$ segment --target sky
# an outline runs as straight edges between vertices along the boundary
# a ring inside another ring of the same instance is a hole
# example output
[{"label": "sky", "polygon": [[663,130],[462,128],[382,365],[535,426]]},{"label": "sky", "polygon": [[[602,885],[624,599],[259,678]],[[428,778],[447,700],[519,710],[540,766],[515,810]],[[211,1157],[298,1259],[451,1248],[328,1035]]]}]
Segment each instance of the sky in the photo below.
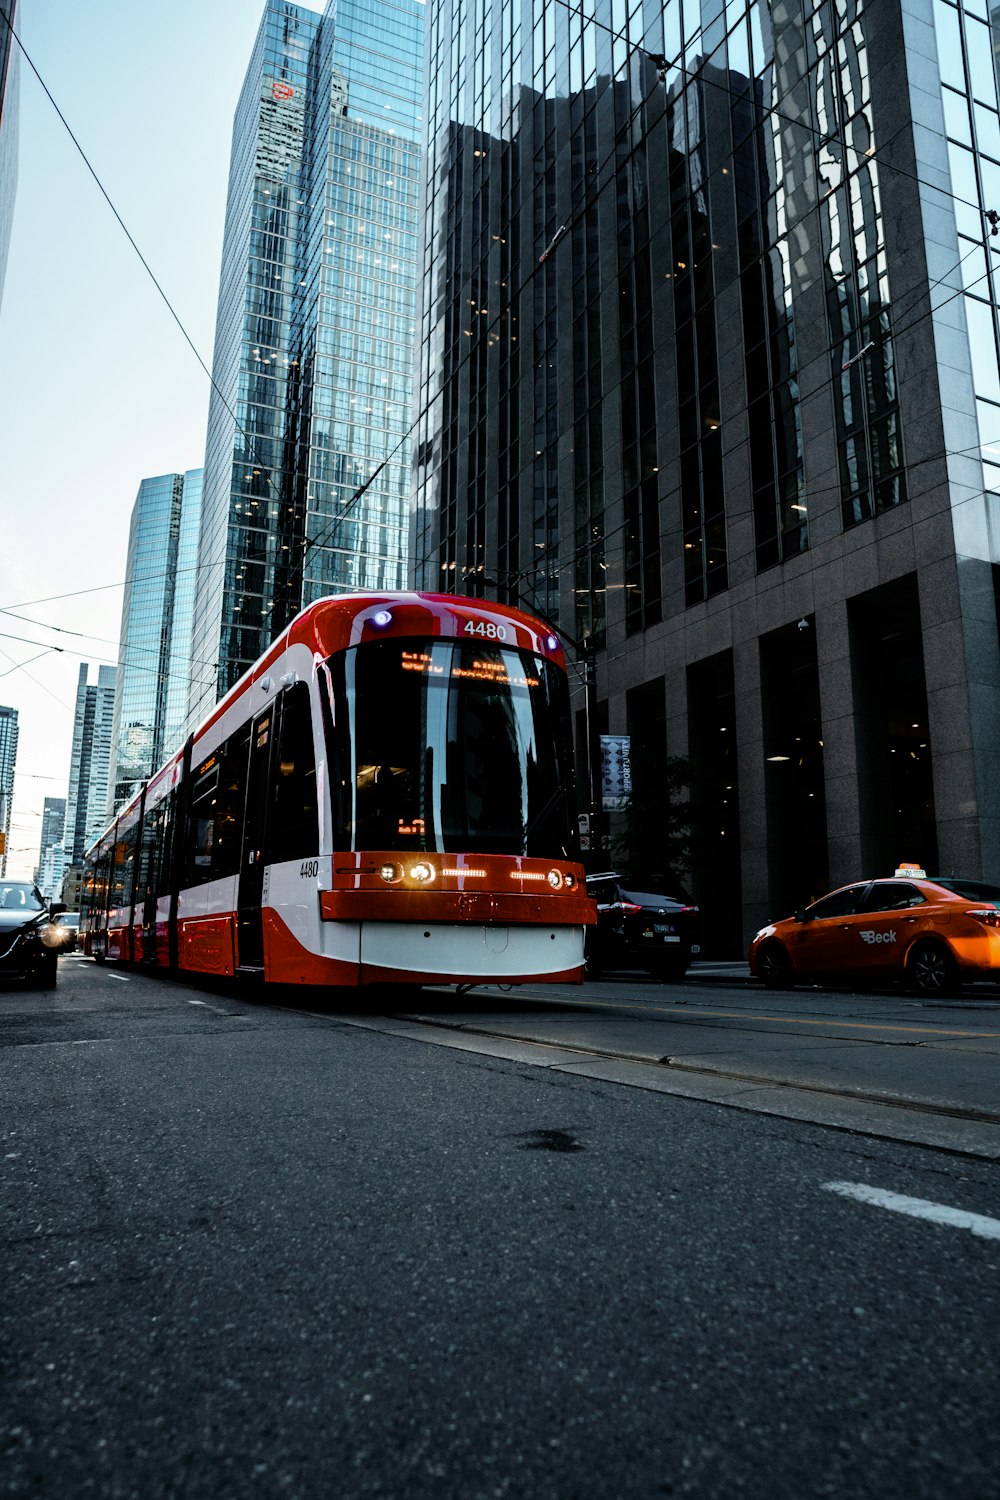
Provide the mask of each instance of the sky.
[{"label": "sky", "polygon": [[[200,366],[24,56],[21,60],[19,173],[11,243],[0,313],[0,605],[0,630],[0,703],[19,710],[19,740],[7,875],[29,878],[38,861],[43,798],[67,793],[75,696],[80,665],[116,662],[130,513],[141,479],[203,465],[209,384]],[[16,29],[29,56],[204,362],[211,363],[233,113],[264,6],[255,0],[20,0]],[[322,0],[299,0],[308,9],[322,11]]]}]

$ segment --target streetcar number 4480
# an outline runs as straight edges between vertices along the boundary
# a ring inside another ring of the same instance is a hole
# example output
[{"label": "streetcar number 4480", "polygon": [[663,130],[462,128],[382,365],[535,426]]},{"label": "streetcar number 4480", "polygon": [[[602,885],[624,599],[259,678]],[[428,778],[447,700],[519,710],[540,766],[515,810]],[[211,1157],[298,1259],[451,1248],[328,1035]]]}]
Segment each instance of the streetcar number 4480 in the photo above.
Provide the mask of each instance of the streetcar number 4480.
[{"label": "streetcar number 4480", "polygon": [[505,626],[493,622],[469,621],[464,625],[464,634],[483,637],[491,639],[507,640],[507,630]]}]

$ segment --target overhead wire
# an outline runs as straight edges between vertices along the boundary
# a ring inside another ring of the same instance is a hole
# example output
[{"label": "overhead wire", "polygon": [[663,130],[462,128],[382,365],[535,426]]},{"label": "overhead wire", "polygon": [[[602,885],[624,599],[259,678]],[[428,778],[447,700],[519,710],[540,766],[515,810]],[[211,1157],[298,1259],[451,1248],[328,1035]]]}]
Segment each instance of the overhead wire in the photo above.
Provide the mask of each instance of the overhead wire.
[{"label": "overhead wire", "polygon": [[[908,178],[955,202],[971,207],[981,214],[981,206],[934,184],[921,183],[920,179],[905,169],[885,160],[880,154],[895,141],[896,135],[881,145],[872,153],[863,152],[846,141],[832,136],[785,113],[773,106],[764,106],[753,97],[753,79],[748,77],[747,86],[738,91],[709,76],[705,66],[707,58],[697,70],[684,68],[680,60],[690,49],[690,43],[683,46],[674,59],[668,60],[660,54],[654,53],[624,33],[616,31],[594,16],[587,15],[581,8],[569,4],[567,0],[556,0],[557,4],[585,25],[594,26],[622,44],[628,51],[622,64],[610,74],[604,85],[604,94],[618,85],[618,72],[628,68],[636,55],[640,55],[657,68],[658,83],[665,83],[669,73],[673,72],[725,92],[732,98],[749,97],[755,113],[755,124],[759,126],[765,117],[773,117],[812,135],[828,146],[833,139],[846,152],[852,152],[862,159],[860,166],[876,161],[890,171]],[[194,344],[169,298],[151,268],[103,185],[97,173],[50,91],[9,18],[0,12],[14,39],[85,164],[101,193],[183,335],[227,412],[232,418],[237,430],[245,440],[251,453],[257,452],[252,439],[233,411],[211,372]],[[338,514],[330,519],[326,535],[322,538],[304,539],[299,569],[304,578],[305,559],[311,549],[332,550],[332,540],[355,506],[360,501],[382,471],[403,448],[415,430],[428,414],[434,403],[432,399],[415,417],[401,439],[379,463],[371,475],[355,491]],[[614,145],[598,166],[592,170],[591,180],[583,184],[585,201],[589,194],[599,198],[610,184],[605,182],[593,193],[594,181],[609,163],[618,156],[623,142],[639,114],[654,99],[654,90],[648,95],[641,98],[623,125],[615,129]],[[559,242],[565,239],[567,230],[592,206],[592,202],[584,202],[572,211],[569,220],[560,227],[550,245],[551,252],[557,250]],[[666,116],[671,103],[668,97],[664,109],[657,119],[647,124],[637,139],[631,142],[625,158],[625,162],[640,148],[654,127],[659,125]],[[47,603],[122,586],[122,584],[109,584],[26,602],[22,607],[30,607],[38,603]],[[517,288],[508,296],[507,305],[512,305],[526,290],[548,260],[548,251],[532,269]],[[271,477],[271,469],[258,457],[250,461],[260,466],[262,476],[276,499],[281,497]],[[922,300],[929,290],[942,283],[978,246],[977,242],[945,276],[932,283],[930,288],[920,288],[917,300]],[[474,350],[470,348],[454,368],[452,379],[473,358]],[[496,329],[503,318],[501,314],[480,331],[481,338]],[[193,569],[180,571],[200,571],[204,568],[224,565],[222,560],[197,564]],[[891,330],[891,337],[896,338],[916,324]],[[800,400],[813,399],[824,387],[818,387]],[[954,296],[961,295],[970,288],[964,287],[954,292]],[[215,666],[206,660],[195,665]],[[616,161],[616,171],[626,163]],[[735,150],[724,159],[730,161],[735,154]],[[931,313],[939,310],[945,303],[931,309]],[[49,627],[34,621],[43,628],[56,629],[61,627]],[[520,572],[525,573],[532,571],[530,566]],[[924,313],[920,320],[929,315]]]},{"label": "overhead wire", "polygon": [[[171,316],[209,381],[211,387],[247,445],[248,453],[259,454],[256,442],[241,422],[199,351],[174,306],[104,186],[101,179],[24,45],[18,32],[5,10],[0,9],[0,16],[71,140],[88,171]],[[275,487],[268,465],[258,458],[252,458],[251,462],[260,464],[261,474],[276,500],[280,498],[280,491]]]}]

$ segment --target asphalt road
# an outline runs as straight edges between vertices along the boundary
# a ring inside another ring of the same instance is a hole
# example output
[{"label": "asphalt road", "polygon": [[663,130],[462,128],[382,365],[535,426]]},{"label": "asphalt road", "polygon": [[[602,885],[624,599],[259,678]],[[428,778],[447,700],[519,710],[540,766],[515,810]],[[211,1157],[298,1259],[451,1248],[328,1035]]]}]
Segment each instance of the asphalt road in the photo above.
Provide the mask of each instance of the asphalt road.
[{"label": "asphalt road", "polygon": [[[554,1049],[456,1029],[440,1005],[428,1024],[305,1006],[301,999],[249,1003],[228,992],[160,982],[66,959],[56,994],[0,994],[2,1293],[0,1297],[0,1494],[61,1497],[424,1497],[809,1496],[992,1497],[1000,1490],[997,1439],[1000,1184],[995,1163],[981,1156],[674,1094],[545,1063]],[[732,993],[701,986],[701,1003],[733,1011]],[[742,1021],[712,1023],[733,1051]],[[491,1025],[523,1024],[498,998]]]}]

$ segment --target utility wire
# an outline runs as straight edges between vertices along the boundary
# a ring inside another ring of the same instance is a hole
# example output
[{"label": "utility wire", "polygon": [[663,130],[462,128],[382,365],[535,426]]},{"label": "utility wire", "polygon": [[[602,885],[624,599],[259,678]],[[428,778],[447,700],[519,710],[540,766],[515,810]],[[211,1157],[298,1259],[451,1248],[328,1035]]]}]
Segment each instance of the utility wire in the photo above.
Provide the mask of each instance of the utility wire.
[{"label": "utility wire", "polygon": [[[620,524],[596,538],[583,543],[568,555],[556,559],[556,573],[577,562],[600,545],[606,558],[613,560],[616,556],[624,556],[624,544],[611,550],[606,550],[606,544],[615,539],[635,523],[631,520],[623,520]],[[980,443],[963,450],[942,449],[908,465],[908,475],[927,464],[938,463],[951,458],[978,454],[985,444]],[[500,586],[508,590],[517,583],[527,583],[530,573],[547,572],[544,567],[534,564],[527,568],[497,575],[505,580]],[[842,493],[842,486],[839,482],[832,485],[807,489],[806,496],[810,500],[823,496]],[[681,493],[682,486],[678,484],[661,497],[661,502],[672,499]],[[463,580],[476,577],[475,570],[470,570],[463,575]],[[919,498],[924,491],[916,491],[910,499]],[[1000,446],[1000,436],[995,441]],[[616,566],[613,561],[608,566]]]},{"label": "utility wire", "polygon": [[[240,421],[201,355],[180,317],[128,228],[83,148],[29,54],[6,11],[0,9],[0,16],[56,113],[92,178],[171,316],[209,381],[212,388],[252,453],[257,453],[256,440],[250,436]],[[252,459],[253,464],[259,462],[262,474],[275,499],[281,498],[263,461]]]},{"label": "utility wire", "polygon": [[[693,71],[679,65],[685,49],[672,61],[653,53],[563,0],[555,0],[559,5],[585,22],[596,26],[624,44],[630,53],[623,66],[627,68],[634,53],[642,54],[658,71],[658,81],[664,82],[668,72],[675,70],[691,80],[712,86],[737,99],[748,93],[755,110],[755,125],[758,129],[765,118],[769,116],[807,131],[826,146],[833,140],[845,151],[853,152],[860,160],[854,170],[844,167],[841,181],[830,192],[845,189],[848,178],[876,163],[923,186],[917,176],[885,160],[880,153],[888,149],[903,132],[904,126],[870,154],[776,109],[759,105],[753,95],[753,79],[749,79],[747,88],[738,92],[709,77],[703,68]],[[419,412],[402,438],[371,477],[346,503],[342,511],[328,523],[326,531],[306,544],[299,566],[304,576],[305,559],[310,549],[332,550],[341,525],[382,468],[399,452],[434,405],[435,396]],[[540,260],[521,284],[507,299],[507,306],[514,306],[540,269],[565,239],[568,231],[591,205],[584,203],[559,227]],[[621,138],[626,137],[636,117],[653,98],[652,94],[641,100],[624,125],[615,131],[615,145],[593,173],[596,178],[618,153]],[[666,118],[674,102],[668,98],[658,118],[646,124],[638,139],[632,142],[624,161],[616,161],[616,174],[641,147],[654,128]],[[982,217],[982,207],[944,189],[935,187],[935,191],[957,203],[972,207]],[[501,313],[479,333],[478,345],[502,324],[505,313]],[[471,348],[456,364],[450,378],[452,382],[476,351]],[[735,149],[715,163],[715,168],[735,159]],[[617,72],[612,72],[604,92],[616,86]],[[920,288],[918,299],[945,279],[941,278],[929,288]],[[967,256],[963,255],[946,276],[950,276]],[[594,196],[599,197],[610,183],[598,188]],[[823,388],[818,388],[805,399],[812,399]],[[593,182],[584,184],[585,193],[592,188]]]},{"label": "utility wire", "polygon": [[[651,53],[639,43],[605,25],[594,16],[588,16],[580,9],[569,4],[567,0],[555,0],[559,5],[586,25],[595,26],[623,44],[629,50],[623,66],[627,69],[637,52],[658,68],[658,82],[665,82],[669,72],[676,71],[691,80],[697,81],[725,92],[732,98],[738,98],[748,94],[755,111],[757,127],[765,117],[772,117],[811,134],[819,139],[823,145],[828,145],[832,139],[837,139],[842,150],[853,152],[863,159],[861,166],[877,158],[888,169],[919,183],[920,179],[904,169],[883,160],[878,154],[894,141],[895,135],[871,156],[839,138],[833,138],[800,120],[786,115],[772,106],[763,107],[753,95],[753,79],[748,79],[747,87],[738,92],[708,76],[704,66],[694,71],[684,68],[679,60],[684,54],[685,48],[671,61],[658,54]],[[211,384],[238,431],[245,440],[251,453],[256,453],[255,442],[239,421],[183,324],[180,318],[103,185],[98,175],[62,112],[7,15],[0,11],[2,18],[81,157],[125,235]],[[330,543],[351,511],[385,468],[400,451],[434,404],[432,399],[418,414],[395,447],[380,461],[370,477],[355,491],[339,514],[332,518],[325,538],[308,540],[304,546],[299,566],[303,583],[305,562],[308,551],[315,547],[325,550],[333,550]],[[533,269],[507,301],[510,306],[523,294],[548,258],[565,236],[567,231],[592,204],[584,202],[557,231],[547,250]],[[598,177],[608,162],[618,155],[621,140],[627,136],[635,119],[652,99],[652,95],[642,97],[623,126],[615,130],[615,142],[613,148],[594,171],[594,178]],[[625,162],[640,148],[655,125],[659,125],[667,115],[672,102],[668,100],[667,107],[657,119],[647,124],[638,139],[631,144]],[[49,602],[122,586],[120,583],[65,593],[28,603],[32,604]],[[250,461],[258,466],[264,479],[274,498],[280,499],[280,495],[273,482],[269,468],[258,458]],[[941,188],[934,187],[934,191],[959,203],[963,203],[981,213],[981,206]],[[479,344],[504,319],[501,313],[496,320],[480,332]],[[452,375],[453,379],[464,365],[471,361],[474,350],[470,349],[456,367]],[[604,93],[616,86],[618,75],[617,70],[610,74]],[[222,565],[218,563],[203,563],[188,571],[199,571],[205,567]],[[599,197],[609,184],[602,184],[593,196]],[[586,195],[593,187],[593,181],[583,184]],[[893,330],[891,337],[897,337],[908,328]],[[813,399],[822,388],[818,388],[803,399]],[[953,295],[961,295],[969,288],[962,288]],[[919,295],[921,299],[927,289],[921,288]],[[200,662],[196,665],[211,665]],[[736,153],[730,153],[728,160]],[[41,627],[53,629],[61,627]],[[615,165],[623,166],[624,162]]]},{"label": "utility wire", "polygon": [[[757,124],[767,115],[814,136],[823,147],[835,142],[842,149],[870,161],[908,127],[903,127],[870,155],[838,136],[834,136],[783,112],[772,105],[760,105],[752,94],[757,75],[748,75],[746,87],[738,91],[708,74],[707,69],[711,61],[711,54],[703,59],[700,67],[693,70],[684,67],[679,59],[694,48],[687,44],[682,45],[681,51],[671,60],[651,52],[639,42],[632,41],[625,35],[570,4],[568,0],[554,0],[559,6],[625,44],[629,49],[642,53],[660,69],[661,77],[665,82],[667,73],[675,71],[688,79],[725,93],[733,100],[748,95],[758,116]],[[974,209],[981,216],[983,211],[981,205],[923,180],[919,176],[891,163],[881,162],[887,169],[912,181],[922,188],[928,188],[955,202]],[[835,39],[828,55],[832,55],[839,37]],[[776,66],[774,59],[767,67]],[[864,111],[856,111],[849,119]]]}]

